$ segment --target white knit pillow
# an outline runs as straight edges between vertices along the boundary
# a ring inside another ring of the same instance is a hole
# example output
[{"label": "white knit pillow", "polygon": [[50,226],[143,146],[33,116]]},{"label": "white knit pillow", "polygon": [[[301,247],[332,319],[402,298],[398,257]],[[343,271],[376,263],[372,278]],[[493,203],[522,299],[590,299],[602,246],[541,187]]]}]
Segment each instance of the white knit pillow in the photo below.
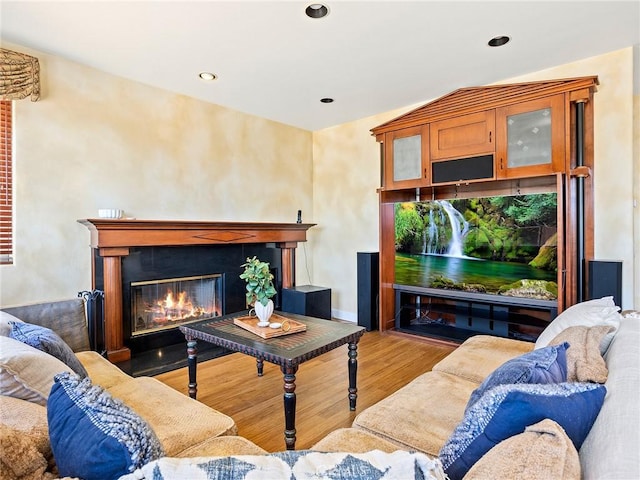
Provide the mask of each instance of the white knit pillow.
[{"label": "white knit pillow", "polygon": [[612,296],[610,296],[578,303],[568,308],[560,314],[545,328],[536,341],[534,349],[546,347],[560,333],[568,327],[577,326],[582,326],[591,327],[601,325],[609,325],[615,328],[604,337],[600,345],[601,354],[604,354],[608,348],[620,324],[622,318],[619,312],[620,308],[614,304]]}]

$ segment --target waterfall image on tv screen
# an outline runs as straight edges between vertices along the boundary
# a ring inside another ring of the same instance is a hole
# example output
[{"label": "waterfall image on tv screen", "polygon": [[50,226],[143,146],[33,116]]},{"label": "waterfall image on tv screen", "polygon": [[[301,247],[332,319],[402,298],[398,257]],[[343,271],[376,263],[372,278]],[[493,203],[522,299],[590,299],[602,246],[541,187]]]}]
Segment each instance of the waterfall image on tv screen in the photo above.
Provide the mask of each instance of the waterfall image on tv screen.
[{"label": "waterfall image on tv screen", "polygon": [[395,283],[397,284],[551,300],[557,299],[557,196],[554,192],[537,194],[407,202],[395,203]]}]

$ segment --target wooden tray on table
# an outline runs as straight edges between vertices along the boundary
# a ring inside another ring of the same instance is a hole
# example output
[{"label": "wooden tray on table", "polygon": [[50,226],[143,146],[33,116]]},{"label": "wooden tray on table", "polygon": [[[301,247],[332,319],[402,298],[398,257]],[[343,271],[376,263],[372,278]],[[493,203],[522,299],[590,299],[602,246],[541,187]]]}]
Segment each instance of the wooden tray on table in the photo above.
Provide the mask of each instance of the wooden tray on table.
[{"label": "wooden tray on table", "polygon": [[[260,320],[254,316],[245,316],[234,318],[233,323],[238,326],[255,334],[264,339],[266,339],[291,334],[306,331],[307,328],[305,324],[292,319],[290,319],[274,313],[270,319],[270,323],[279,323],[282,325],[278,328],[264,327],[258,327],[257,324]],[[289,327],[287,330],[287,323]]]}]

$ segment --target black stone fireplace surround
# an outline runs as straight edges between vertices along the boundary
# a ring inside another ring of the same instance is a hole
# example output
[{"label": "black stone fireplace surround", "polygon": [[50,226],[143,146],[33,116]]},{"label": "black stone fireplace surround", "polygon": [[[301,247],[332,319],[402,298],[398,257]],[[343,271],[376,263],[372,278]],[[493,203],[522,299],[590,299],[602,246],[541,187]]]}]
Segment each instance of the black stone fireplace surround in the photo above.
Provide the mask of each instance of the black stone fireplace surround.
[{"label": "black stone fireplace surround", "polygon": [[[222,275],[222,314],[245,310],[245,282],[238,277],[243,269],[239,266],[244,263],[247,257],[256,256],[262,260],[270,263],[278,295],[273,299],[277,309],[280,305],[280,294],[282,286],[280,250],[269,244],[231,244],[233,245],[160,247],[144,247],[130,248],[128,256],[122,258],[123,339],[125,344],[131,351],[132,356],[136,357],[145,352],[177,344],[181,345],[184,351],[184,335],[176,328],[134,336],[132,332],[131,297],[131,282],[152,281],[172,278],[216,274]],[[99,290],[103,290],[103,267],[96,250],[95,254],[96,276],[96,285]]]}]

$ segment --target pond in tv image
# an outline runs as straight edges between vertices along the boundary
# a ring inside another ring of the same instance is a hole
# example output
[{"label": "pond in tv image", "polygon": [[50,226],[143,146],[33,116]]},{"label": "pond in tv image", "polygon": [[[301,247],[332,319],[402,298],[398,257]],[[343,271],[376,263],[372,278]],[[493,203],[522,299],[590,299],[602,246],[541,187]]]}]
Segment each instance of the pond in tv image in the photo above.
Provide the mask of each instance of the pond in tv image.
[{"label": "pond in tv image", "polygon": [[556,282],[556,273],[531,267],[525,264],[469,258],[452,257],[444,255],[422,254],[417,255],[397,253],[395,263],[395,283],[405,285],[439,288],[443,287],[442,281],[450,280],[459,287],[463,284],[468,285],[481,285],[486,289],[486,293],[498,293],[501,287],[524,279]]},{"label": "pond in tv image", "polygon": [[473,291],[483,293],[550,299],[557,299],[557,199],[555,193],[536,193],[536,194],[430,200],[426,201],[400,202],[395,205],[395,284]]}]

